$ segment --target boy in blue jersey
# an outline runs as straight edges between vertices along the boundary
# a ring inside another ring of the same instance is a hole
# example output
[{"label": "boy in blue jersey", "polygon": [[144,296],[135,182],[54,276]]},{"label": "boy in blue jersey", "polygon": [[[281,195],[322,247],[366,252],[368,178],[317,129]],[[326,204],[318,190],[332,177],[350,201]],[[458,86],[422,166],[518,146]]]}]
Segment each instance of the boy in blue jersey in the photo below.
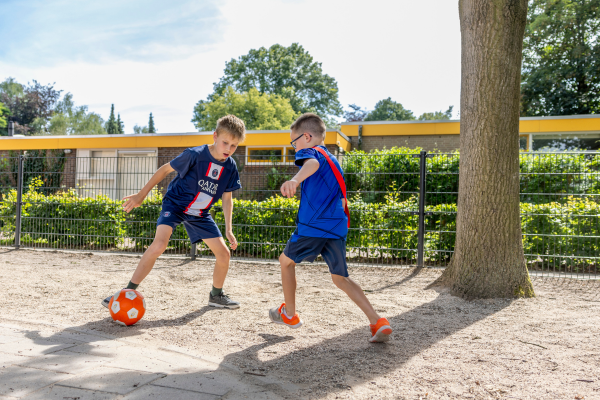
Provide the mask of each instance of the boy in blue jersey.
[{"label": "boy in blue jersey", "polygon": [[313,262],[320,253],[328,266],[334,284],[348,295],[366,315],[370,322],[371,333],[370,342],[383,342],[388,341],[392,330],[388,320],[380,317],[375,311],[359,285],[349,278],[346,260],[346,238],[349,226],[349,213],[347,207],[345,184],[343,180],[343,171],[335,158],[326,148],[324,144],[326,129],[324,122],[316,114],[308,113],[299,117],[291,127],[291,144],[296,149],[295,162],[301,169],[291,180],[285,182],[281,187],[282,195],[290,198],[295,196],[298,185],[301,185],[301,197],[297,220],[297,228],[289,240],[279,259],[281,265],[282,283],[285,302],[269,311],[270,319],[274,322],[293,328],[299,328],[303,323],[296,312],[295,295],[296,287],[295,264],[304,261]]},{"label": "boy in blue jersey", "polygon": [[[163,200],[161,213],[157,221],[157,228],[154,240],[142,257],[126,289],[135,289],[151,271],[157,259],[165,250],[176,226],[183,223],[192,244],[204,241],[214,254],[216,259],[213,275],[213,285],[208,302],[209,306],[233,309],[239,307],[239,302],[233,300],[223,293],[222,289],[229,267],[230,253],[217,226],[209,212],[212,205],[222,198],[226,235],[232,250],[237,248],[237,241],[232,230],[232,211],[233,207],[232,192],[241,188],[236,162],[230,157],[245,138],[245,126],[243,121],[231,114],[219,119],[213,137],[215,143],[187,149],[169,163],[162,166],[138,193],[125,197],[123,208],[128,213],[140,205],[151,190],[172,172],[178,172],[169,185]],[[107,308],[112,295],[101,302]]]}]

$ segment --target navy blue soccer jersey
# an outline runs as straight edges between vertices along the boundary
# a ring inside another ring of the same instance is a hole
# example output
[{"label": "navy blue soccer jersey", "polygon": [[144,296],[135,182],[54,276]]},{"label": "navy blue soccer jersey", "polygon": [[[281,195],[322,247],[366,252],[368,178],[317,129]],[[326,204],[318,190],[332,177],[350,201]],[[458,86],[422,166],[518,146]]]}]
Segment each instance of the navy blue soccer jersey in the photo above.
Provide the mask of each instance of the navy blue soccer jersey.
[{"label": "navy blue soccer jersey", "polygon": [[[316,159],[320,164],[319,169],[301,184],[301,198],[297,221],[297,228],[294,234],[299,236],[344,239],[348,232],[348,219],[344,211],[342,200],[343,196],[340,187],[328,162],[324,156],[316,150],[310,148],[297,151],[295,157],[295,164],[301,167],[306,159]],[[326,151],[333,162],[343,176],[343,172],[336,158],[323,146],[318,146]]]},{"label": "navy blue soccer jersey", "polygon": [[163,210],[176,211],[182,211],[186,214],[197,216],[207,215],[213,204],[219,200],[224,192],[230,192],[241,188],[240,180],[235,161],[230,156],[222,162],[215,159],[211,154],[207,145],[185,149],[180,155],[170,162],[171,167],[178,173],[169,185],[163,201]]}]

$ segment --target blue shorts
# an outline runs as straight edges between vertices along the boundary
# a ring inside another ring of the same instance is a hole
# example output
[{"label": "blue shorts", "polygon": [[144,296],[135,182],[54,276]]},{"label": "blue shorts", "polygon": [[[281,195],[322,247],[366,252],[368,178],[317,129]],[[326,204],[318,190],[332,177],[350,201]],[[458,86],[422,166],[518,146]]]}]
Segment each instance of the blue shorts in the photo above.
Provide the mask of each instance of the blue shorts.
[{"label": "blue shorts", "polygon": [[330,273],[334,275],[339,275],[345,277],[349,277],[346,259],[346,243],[345,239],[320,238],[312,237],[306,237],[293,235],[288,241],[283,252],[287,257],[291,259],[296,263],[304,261],[314,262],[318,255],[322,255],[329,268]]},{"label": "blue shorts", "polygon": [[182,212],[177,212],[165,210],[162,210],[157,221],[157,225],[167,225],[173,228],[173,232],[179,224],[183,223],[190,239],[191,243],[198,243],[204,239],[208,239],[222,237],[221,233],[215,222],[210,214],[203,216],[195,216],[186,214]]}]

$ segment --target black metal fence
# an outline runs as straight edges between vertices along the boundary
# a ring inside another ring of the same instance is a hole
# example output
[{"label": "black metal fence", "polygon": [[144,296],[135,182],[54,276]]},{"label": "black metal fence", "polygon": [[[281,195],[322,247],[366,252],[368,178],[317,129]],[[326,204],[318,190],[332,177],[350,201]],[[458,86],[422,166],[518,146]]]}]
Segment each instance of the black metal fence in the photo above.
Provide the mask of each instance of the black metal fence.
[{"label": "black metal fence", "polygon": [[[90,157],[47,157],[38,152],[2,159],[0,165],[0,244],[28,247],[129,252],[143,252],[152,242],[163,196],[172,177],[168,177],[155,188],[142,206],[127,214],[122,211],[122,198],[141,189],[158,167],[170,161],[148,153],[113,157],[98,152]],[[446,266],[452,256],[455,236],[459,165],[459,155],[421,152],[399,153],[392,149],[371,153],[349,153],[337,156],[345,171],[352,222],[347,241],[348,261],[353,264]],[[570,152],[566,153],[521,153],[521,213],[525,254],[530,271],[553,275],[570,274],[585,278],[597,277],[600,260],[600,153]],[[265,154],[264,161],[252,162],[237,157],[243,188],[234,193],[233,229],[240,246],[232,254],[234,258],[277,259],[293,230],[299,199],[285,199],[278,195],[280,184],[295,174],[297,168],[288,157],[274,159]],[[182,225],[173,234],[167,253],[203,257],[212,255],[204,245],[191,246]],[[224,223],[219,202],[213,209],[214,218],[223,231]]]}]

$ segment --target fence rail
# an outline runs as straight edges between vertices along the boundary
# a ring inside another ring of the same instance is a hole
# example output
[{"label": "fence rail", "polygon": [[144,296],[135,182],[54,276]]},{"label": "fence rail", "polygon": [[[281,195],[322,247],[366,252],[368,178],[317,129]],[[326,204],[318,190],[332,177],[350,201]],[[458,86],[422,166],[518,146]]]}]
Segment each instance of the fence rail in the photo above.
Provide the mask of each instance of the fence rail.
[{"label": "fence rail", "polygon": [[[160,165],[171,160],[144,153],[106,158],[100,151],[92,157],[72,157],[38,153],[0,159],[0,244],[25,247],[134,252],[143,252],[152,241],[163,195],[173,176],[169,176],[157,186],[142,206],[127,214],[121,210],[122,197],[139,191]],[[399,152],[393,149],[374,153],[352,152],[337,156],[345,172],[352,222],[347,241],[348,262],[358,265],[413,265],[445,267],[453,254],[456,224],[456,204],[458,197],[459,153]],[[586,152],[563,153],[520,153],[521,217],[525,255],[529,269],[543,273],[575,275],[584,278],[598,278],[600,263],[600,153]],[[298,170],[291,161],[276,161],[266,156],[262,162],[247,162],[238,156],[238,164],[243,188],[234,193],[233,229],[240,246],[231,254],[235,258],[260,259],[277,259],[293,230],[299,200],[277,196],[280,185]],[[167,253],[197,257],[211,256],[205,245],[192,246],[181,225],[174,232]],[[218,202],[213,209],[213,215],[220,228],[224,229],[224,220]]]}]

